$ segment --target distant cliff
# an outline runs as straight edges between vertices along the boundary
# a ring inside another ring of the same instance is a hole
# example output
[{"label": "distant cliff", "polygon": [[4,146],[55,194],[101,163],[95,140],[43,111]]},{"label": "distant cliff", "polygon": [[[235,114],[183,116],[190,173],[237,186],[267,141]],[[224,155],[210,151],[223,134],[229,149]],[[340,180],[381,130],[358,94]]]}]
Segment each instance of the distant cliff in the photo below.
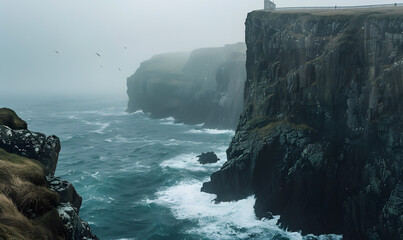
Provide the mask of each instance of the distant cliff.
[{"label": "distant cliff", "polygon": [[7,108],[0,108],[0,239],[19,239],[70,240],[83,239],[94,240],[98,239],[91,231],[89,225],[78,216],[82,199],[77,193],[72,184],[54,176],[59,152],[61,148],[59,139],[55,136],[45,136],[44,134],[27,130],[27,123],[17,116],[15,112]]},{"label": "distant cliff", "polygon": [[180,121],[191,124],[204,123],[206,127],[217,128],[235,128],[243,107],[243,90],[246,77],[245,62],[245,43],[239,43],[222,47],[197,49],[189,53],[171,53],[154,56],[150,60],[143,62],[135,74],[127,79],[127,91],[129,98],[128,111],[133,112],[141,109],[146,112],[150,112],[152,117],[160,118],[172,116]]},{"label": "distant cliff", "polygon": [[258,217],[269,217],[271,213],[281,215],[280,224],[290,230],[317,234],[332,233],[343,234],[343,239],[403,239],[403,57],[403,8],[390,8],[328,11],[256,11],[249,14],[246,22],[247,66],[247,80],[245,86],[245,106],[234,137],[227,151],[228,160],[219,171],[212,174],[211,181],[204,184],[202,190],[217,194],[217,201],[225,201],[243,198],[254,193],[256,197],[255,212]]}]

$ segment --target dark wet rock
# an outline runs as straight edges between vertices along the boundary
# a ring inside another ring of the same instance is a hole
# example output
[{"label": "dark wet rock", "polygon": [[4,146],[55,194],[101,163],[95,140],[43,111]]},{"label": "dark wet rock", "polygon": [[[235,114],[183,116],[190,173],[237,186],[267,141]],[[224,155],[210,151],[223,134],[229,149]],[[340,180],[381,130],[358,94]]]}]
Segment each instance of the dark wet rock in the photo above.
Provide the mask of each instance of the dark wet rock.
[{"label": "dark wet rock", "polygon": [[158,55],[142,63],[135,73],[127,79],[127,91],[129,98],[128,111],[133,112],[141,109],[145,112],[151,112],[151,117],[160,118],[172,117],[188,124],[199,124],[204,123],[204,127],[226,129],[235,128],[243,106],[243,90],[246,77],[245,62],[245,43],[227,45],[223,47],[198,49],[188,53],[171,53]]},{"label": "dark wet rock", "polygon": [[[50,189],[59,194],[59,199],[57,209],[58,214],[64,225],[64,228],[67,233],[67,239],[70,240],[83,239],[94,240],[98,239],[91,231],[89,225],[78,216],[82,201],[82,198],[76,191],[73,185],[69,182],[54,176],[61,146],[59,138],[53,135],[48,137],[42,133],[34,132],[25,129],[15,130],[5,125],[0,125],[0,147],[9,153],[13,153],[30,159],[37,160],[44,166],[47,183]],[[36,217],[36,213],[29,213],[30,217]]]},{"label": "dark wet rock", "polygon": [[52,177],[47,177],[47,180],[51,190],[58,193],[60,197],[60,202],[63,203],[70,203],[76,210],[77,208],[77,213],[78,213],[82,203],[82,198],[76,191],[73,185],[69,182],[65,180],[63,180],[58,177],[50,176]]},{"label": "dark wet rock", "polygon": [[67,202],[68,203],[61,203],[57,210],[60,217],[63,223],[68,234],[67,240],[75,240],[79,239],[94,240],[98,240],[97,236],[92,233],[88,223],[84,221],[79,217],[78,213],[78,209],[74,207],[71,203]]},{"label": "dark wet rock", "polygon": [[8,108],[0,108],[0,125],[5,125],[9,127],[14,130],[28,129],[27,128],[27,123],[23,120],[12,110]]},{"label": "dark wet rock", "polygon": [[204,164],[215,163],[220,160],[214,152],[207,152],[205,153],[200,154],[202,155],[195,156],[198,158],[198,162],[201,164]]},{"label": "dark wet rock", "polygon": [[247,60],[247,80],[245,84],[245,106],[235,134],[227,151],[227,160],[219,171],[212,174],[210,182],[203,184],[202,191],[217,194],[217,201],[229,201],[244,198],[252,194],[256,196],[255,212],[258,217],[264,217],[267,211],[280,216],[279,223],[282,227],[305,234],[343,234],[343,239],[403,239],[402,217],[403,147],[403,64],[403,9],[371,9],[322,12],[297,11],[291,12],[283,11],[271,12],[257,11],[249,14],[246,23]]},{"label": "dark wet rock", "polygon": [[32,159],[37,160],[43,164],[49,174],[53,175],[55,171],[58,159],[58,155],[60,151],[61,147],[59,138],[55,136],[50,136],[46,137],[44,134],[27,130],[14,130],[4,125],[0,125],[0,148],[2,148],[8,152],[16,154]]}]

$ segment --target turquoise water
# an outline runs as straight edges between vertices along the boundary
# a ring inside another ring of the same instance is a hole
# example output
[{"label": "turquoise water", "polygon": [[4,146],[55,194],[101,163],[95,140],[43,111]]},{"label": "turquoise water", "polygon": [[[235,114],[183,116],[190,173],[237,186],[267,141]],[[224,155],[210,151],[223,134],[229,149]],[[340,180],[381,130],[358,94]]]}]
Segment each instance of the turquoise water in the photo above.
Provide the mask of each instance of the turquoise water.
[{"label": "turquoise water", "polygon": [[[230,130],[205,129],[199,126],[176,123],[173,118],[159,119],[150,119],[148,115],[140,111],[130,114],[125,112],[127,99],[69,99],[47,100],[41,99],[25,100],[0,97],[0,107],[5,106],[14,109],[28,124],[30,130],[42,132],[48,135],[54,134],[60,138],[62,145],[56,175],[72,182],[83,199],[80,217],[89,222],[94,233],[101,239],[265,239],[303,239],[300,234],[282,231],[275,226],[276,219],[260,221],[254,218],[253,209],[254,200],[253,196],[237,202],[213,204],[214,195],[200,192],[202,183],[208,180],[211,173],[219,169],[225,158],[225,151],[234,133]],[[215,151],[221,160],[214,164],[200,165],[195,156],[208,151]],[[321,236],[320,239],[338,239],[338,236]]]}]

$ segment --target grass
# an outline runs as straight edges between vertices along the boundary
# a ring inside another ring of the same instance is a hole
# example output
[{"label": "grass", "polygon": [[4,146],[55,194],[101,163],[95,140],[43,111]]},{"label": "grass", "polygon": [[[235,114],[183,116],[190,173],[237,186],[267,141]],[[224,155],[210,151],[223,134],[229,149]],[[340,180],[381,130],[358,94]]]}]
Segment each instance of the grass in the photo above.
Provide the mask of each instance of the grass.
[{"label": "grass", "polygon": [[29,239],[37,239],[52,240],[65,239],[66,235],[63,226],[63,224],[58,216],[56,209],[59,199],[58,194],[48,189],[45,178],[44,168],[39,162],[13,154],[8,153],[0,148],[0,240]]}]

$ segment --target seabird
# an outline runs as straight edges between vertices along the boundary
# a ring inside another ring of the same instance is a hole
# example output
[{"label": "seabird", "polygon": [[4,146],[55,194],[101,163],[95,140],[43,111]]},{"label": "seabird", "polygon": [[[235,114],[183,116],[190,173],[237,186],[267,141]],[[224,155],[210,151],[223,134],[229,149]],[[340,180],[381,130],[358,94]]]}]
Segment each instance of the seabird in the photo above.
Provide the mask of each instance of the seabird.
[{"label": "seabird", "polygon": [[58,54],[59,54],[59,51],[55,50],[55,53]]},{"label": "seabird", "polygon": [[98,53],[95,53],[100,57],[102,56]]},{"label": "seabird", "polygon": [[121,71],[121,68],[118,68],[119,71]]}]

